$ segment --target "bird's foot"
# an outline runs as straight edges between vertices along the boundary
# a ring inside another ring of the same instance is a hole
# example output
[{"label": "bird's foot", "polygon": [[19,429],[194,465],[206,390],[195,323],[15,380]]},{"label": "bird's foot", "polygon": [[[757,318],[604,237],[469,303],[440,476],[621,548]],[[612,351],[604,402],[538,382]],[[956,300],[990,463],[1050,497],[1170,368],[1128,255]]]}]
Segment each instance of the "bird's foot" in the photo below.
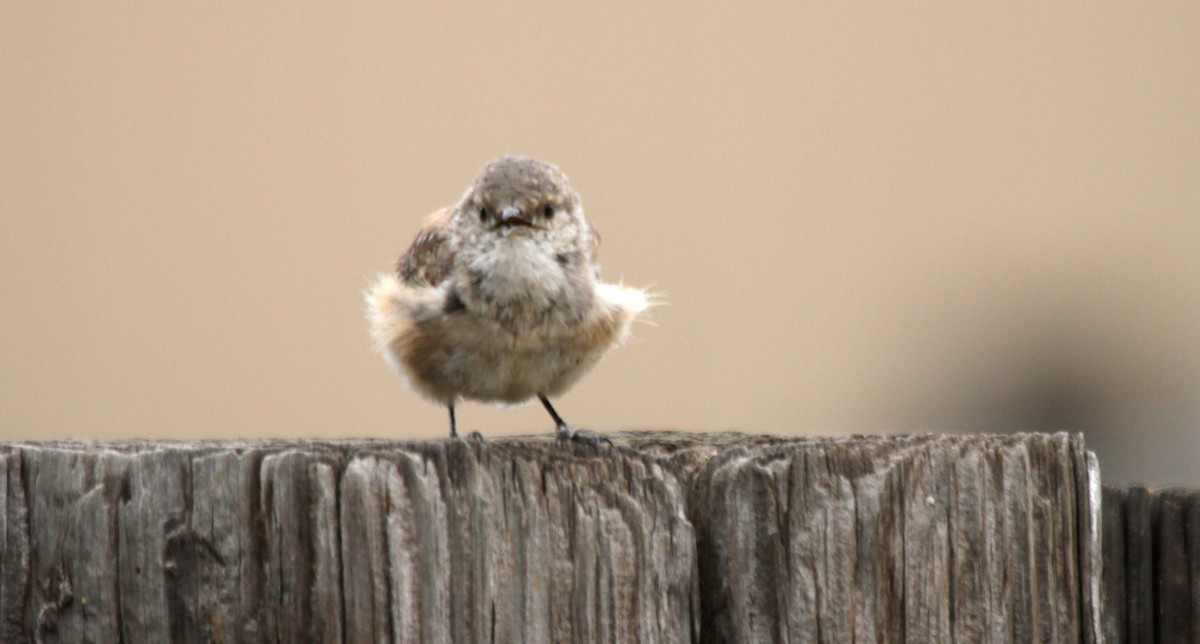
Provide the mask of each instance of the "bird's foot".
[{"label": "bird's foot", "polygon": [[611,440],[605,436],[589,432],[585,433],[579,430],[575,430],[564,425],[557,428],[557,438],[559,442],[563,442],[570,441],[578,444],[597,448],[603,444],[611,447],[613,444]]}]

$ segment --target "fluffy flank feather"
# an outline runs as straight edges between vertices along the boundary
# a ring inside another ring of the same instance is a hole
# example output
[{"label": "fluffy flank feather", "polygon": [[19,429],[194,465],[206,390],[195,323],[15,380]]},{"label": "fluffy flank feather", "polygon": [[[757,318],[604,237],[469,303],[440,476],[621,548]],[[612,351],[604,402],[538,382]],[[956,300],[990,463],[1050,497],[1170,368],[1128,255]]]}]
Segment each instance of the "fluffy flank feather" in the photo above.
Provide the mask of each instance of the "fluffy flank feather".
[{"label": "fluffy flank feather", "polygon": [[407,286],[394,274],[382,274],[364,294],[370,325],[370,333],[375,350],[383,356],[391,368],[400,373],[405,373],[398,350],[412,332],[416,320],[437,311],[442,296],[436,288]]},{"label": "fluffy flank feather", "polygon": [[598,283],[595,288],[597,300],[602,303],[602,307],[611,311],[617,324],[617,343],[623,342],[628,337],[632,323],[644,314],[650,308],[659,304],[656,297],[652,294],[640,289],[625,286],[621,284]]}]

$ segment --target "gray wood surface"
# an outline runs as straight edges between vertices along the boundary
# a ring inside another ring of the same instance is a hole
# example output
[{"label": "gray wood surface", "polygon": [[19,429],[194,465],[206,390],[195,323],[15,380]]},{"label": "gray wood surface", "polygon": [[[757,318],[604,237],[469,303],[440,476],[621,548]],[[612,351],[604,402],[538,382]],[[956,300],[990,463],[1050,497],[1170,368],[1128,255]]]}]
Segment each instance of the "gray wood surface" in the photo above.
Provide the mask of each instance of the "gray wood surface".
[{"label": "gray wood surface", "polygon": [[1100,640],[1098,502],[1099,481],[1094,460],[1075,436],[927,436],[805,440],[727,450],[707,462],[693,487],[692,514],[706,519],[697,523],[699,568],[702,587],[702,637],[704,641],[805,642],[1091,642]]},{"label": "gray wood surface", "polygon": [[1200,490],[1171,488],[1154,490],[1139,486],[1122,489],[1105,486],[1103,501],[1104,589],[1105,633],[1109,642],[1200,642]]},{"label": "gray wood surface", "polygon": [[614,447],[563,446],[543,437],[466,441],[0,443],[0,641],[638,642],[731,641],[793,642],[1100,641],[1099,477],[1094,460],[1077,437],[1062,435],[793,439],[765,436],[650,432],[614,434]]}]

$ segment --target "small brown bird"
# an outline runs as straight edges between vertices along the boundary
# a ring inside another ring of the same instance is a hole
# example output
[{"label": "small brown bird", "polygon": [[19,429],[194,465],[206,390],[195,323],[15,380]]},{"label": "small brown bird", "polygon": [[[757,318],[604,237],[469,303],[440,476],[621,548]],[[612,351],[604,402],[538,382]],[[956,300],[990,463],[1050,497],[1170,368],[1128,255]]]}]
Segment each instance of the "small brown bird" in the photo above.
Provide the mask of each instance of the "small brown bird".
[{"label": "small brown bird", "polygon": [[595,255],[600,239],[585,215],[580,198],[559,168],[531,158],[506,155],[486,165],[456,206],[435,211],[397,264],[395,273],[382,275],[366,293],[372,338],[380,354],[420,394],[449,408],[451,437],[457,437],[455,406],[460,399],[515,405],[537,397],[554,420],[558,438],[591,441],[569,428],[547,399],[566,391],[609,350],[626,338],[633,320],[649,307],[649,296],[641,290],[600,282]]}]

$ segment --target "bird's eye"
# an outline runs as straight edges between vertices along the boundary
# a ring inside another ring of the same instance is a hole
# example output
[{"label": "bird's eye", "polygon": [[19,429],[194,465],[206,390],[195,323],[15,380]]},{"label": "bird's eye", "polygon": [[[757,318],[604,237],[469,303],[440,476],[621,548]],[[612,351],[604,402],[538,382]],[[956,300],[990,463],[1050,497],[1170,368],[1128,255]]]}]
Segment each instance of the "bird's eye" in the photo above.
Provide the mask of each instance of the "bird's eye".
[{"label": "bird's eye", "polygon": [[482,222],[486,222],[490,217],[489,210],[485,207],[481,207],[479,210],[479,217]]},{"label": "bird's eye", "polygon": [[544,216],[548,219],[552,218],[555,213],[555,209],[553,205],[547,203],[543,209]]}]

